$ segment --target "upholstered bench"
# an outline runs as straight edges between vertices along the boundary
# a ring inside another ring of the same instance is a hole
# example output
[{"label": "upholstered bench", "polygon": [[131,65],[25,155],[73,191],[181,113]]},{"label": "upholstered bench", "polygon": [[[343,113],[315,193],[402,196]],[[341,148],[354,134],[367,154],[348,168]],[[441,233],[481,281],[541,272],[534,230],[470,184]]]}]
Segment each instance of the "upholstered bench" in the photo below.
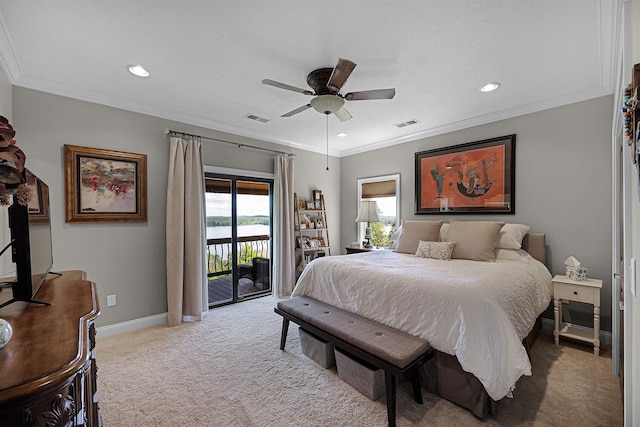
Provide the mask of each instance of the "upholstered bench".
[{"label": "upholstered bench", "polygon": [[422,404],[422,395],[419,372],[419,367],[433,355],[429,343],[425,340],[347,311],[308,297],[299,296],[286,300],[279,301],[274,311],[283,316],[280,349],[284,351],[290,320],[299,325],[304,329],[314,334],[344,351],[369,363],[377,368],[383,369],[385,374],[386,400],[389,426],[396,426],[396,378],[403,378],[409,374],[412,385],[415,402]]}]

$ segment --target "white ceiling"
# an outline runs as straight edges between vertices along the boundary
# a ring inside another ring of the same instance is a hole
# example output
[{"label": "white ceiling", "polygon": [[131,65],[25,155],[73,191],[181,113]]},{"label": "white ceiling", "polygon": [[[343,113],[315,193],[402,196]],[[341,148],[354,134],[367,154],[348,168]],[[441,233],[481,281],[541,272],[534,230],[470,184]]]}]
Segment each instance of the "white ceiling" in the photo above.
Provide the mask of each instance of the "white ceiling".
[{"label": "white ceiling", "polygon": [[[329,116],[329,152],[342,156],[605,95],[612,93],[616,0],[436,0],[394,1],[378,0],[340,1],[276,0],[158,1],[1,0],[0,5],[0,62],[13,85],[44,91],[209,128],[319,152],[326,152],[326,123],[324,115],[310,109],[286,119],[279,116],[308,103],[312,97],[260,84],[266,78],[307,89],[306,74],[318,68],[334,66],[340,56],[358,64],[341,92],[396,87],[394,100],[347,101],[344,106],[354,118],[345,122]],[[130,75],[126,69],[127,64],[141,64],[152,73],[146,80]],[[496,80],[503,85],[493,93],[479,93],[479,86]],[[418,119],[417,125],[397,129],[393,124]],[[264,123],[244,118],[248,113],[270,120]],[[335,136],[340,130],[349,134],[342,139]]]}]

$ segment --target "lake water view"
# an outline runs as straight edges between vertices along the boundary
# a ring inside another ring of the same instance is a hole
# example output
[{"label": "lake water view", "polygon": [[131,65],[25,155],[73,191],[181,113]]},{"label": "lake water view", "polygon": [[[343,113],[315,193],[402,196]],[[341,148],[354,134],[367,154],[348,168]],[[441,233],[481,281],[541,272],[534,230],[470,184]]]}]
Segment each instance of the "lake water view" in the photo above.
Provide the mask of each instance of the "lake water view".
[{"label": "lake water view", "polygon": [[[250,236],[265,235],[269,235],[270,229],[269,225],[255,224],[251,225],[246,225],[238,226],[238,237]],[[231,238],[231,226],[217,226],[215,227],[207,227],[207,239],[220,238]]]}]

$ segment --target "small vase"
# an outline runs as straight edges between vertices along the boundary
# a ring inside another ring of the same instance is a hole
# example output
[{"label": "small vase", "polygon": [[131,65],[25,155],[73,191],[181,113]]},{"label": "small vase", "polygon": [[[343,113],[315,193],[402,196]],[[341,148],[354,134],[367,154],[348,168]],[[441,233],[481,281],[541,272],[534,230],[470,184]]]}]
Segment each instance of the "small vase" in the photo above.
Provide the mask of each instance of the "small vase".
[{"label": "small vase", "polygon": [[9,341],[11,339],[13,331],[11,326],[9,322],[5,320],[0,318],[0,349],[4,347]]}]

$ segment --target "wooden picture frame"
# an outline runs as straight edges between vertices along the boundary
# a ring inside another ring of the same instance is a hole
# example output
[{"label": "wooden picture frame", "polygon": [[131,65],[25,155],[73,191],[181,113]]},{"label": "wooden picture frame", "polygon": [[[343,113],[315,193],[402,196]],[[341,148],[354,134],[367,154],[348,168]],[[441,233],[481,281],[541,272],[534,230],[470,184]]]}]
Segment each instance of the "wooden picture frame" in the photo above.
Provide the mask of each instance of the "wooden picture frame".
[{"label": "wooden picture frame", "polygon": [[316,247],[326,247],[324,237],[320,236],[317,237],[312,237],[310,240],[310,246],[315,248]]},{"label": "wooden picture frame", "polygon": [[415,153],[415,214],[515,214],[515,134],[500,137],[419,152]]},{"label": "wooden picture frame", "polygon": [[315,205],[313,201],[310,201],[306,202],[306,210],[315,210]]},{"label": "wooden picture frame", "polygon": [[312,197],[314,201],[320,201],[322,196],[322,191],[320,190],[313,190],[312,193]]},{"label": "wooden picture frame", "polygon": [[306,203],[304,199],[299,197],[298,197],[296,201],[298,211],[299,210],[305,210],[306,208]]},{"label": "wooden picture frame", "polygon": [[140,222],[147,221],[147,155],[70,145],[64,144],[65,181],[65,222]]}]

